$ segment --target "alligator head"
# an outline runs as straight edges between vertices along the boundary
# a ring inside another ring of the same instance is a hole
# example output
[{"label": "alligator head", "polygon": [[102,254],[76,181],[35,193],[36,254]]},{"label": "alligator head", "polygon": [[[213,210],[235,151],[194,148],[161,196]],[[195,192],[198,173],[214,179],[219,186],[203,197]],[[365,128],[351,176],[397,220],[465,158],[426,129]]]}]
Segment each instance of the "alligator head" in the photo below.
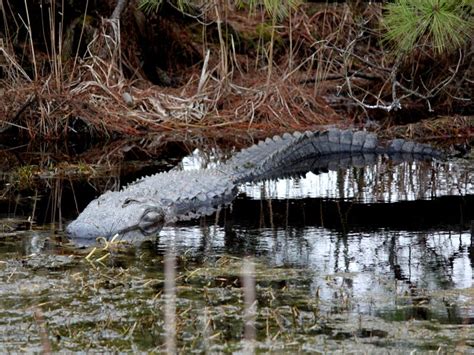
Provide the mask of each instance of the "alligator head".
[{"label": "alligator head", "polygon": [[158,234],[166,222],[167,208],[152,201],[145,198],[134,198],[129,196],[124,191],[119,192],[108,192],[91,202],[80,215],[77,219],[67,226],[66,231],[71,238],[76,241],[81,240],[94,241],[99,237],[104,237],[107,241],[117,234],[122,238],[128,240],[143,240],[144,237]]}]

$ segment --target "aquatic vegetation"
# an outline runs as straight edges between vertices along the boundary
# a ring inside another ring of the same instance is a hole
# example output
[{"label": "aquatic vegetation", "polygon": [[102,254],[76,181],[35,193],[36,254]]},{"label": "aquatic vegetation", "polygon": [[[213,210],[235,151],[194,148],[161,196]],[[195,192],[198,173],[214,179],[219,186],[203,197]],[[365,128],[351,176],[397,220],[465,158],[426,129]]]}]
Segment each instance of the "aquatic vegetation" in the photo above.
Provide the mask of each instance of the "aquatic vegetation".
[{"label": "aquatic vegetation", "polygon": [[[357,274],[345,274],[319,275],[306,269],[287,266],[273,266],[265,260],[242,258],[224,254],[209,257],[201,263],[186,256],[176,258],[175,296],[176,302],[176,347],[182,351],[240,351],[249,347],[258,351],[335,351],[343,348],[368,352],[381,348],[407,351],[429,349],[449,351],[467,349],[472,346],[472,329],[467,325],[442,325],[435,320],[412,320],[397,322],[373,315],[356,313],[360,296],[349,292],[344,285],[357,278]],[[26,350],[42,350],[46,344],[39,333],[42,327],[53,350],[128,351],[165,351],[165,275],[163,264],[164,256],[142,247],[133,253],[119,252],[92,266],[80,256],[24,256],[21,262],[9,261],[0,268],[2,300],[0,308],[2,337],[1,351],[10,351],[19,346]],[[243,264],[254,264],[255,293],[256,297],[255,317],[252,324],[256,331],[256,339],[244,341],[244,291],[242,281]],[[312,290],[312,280],[321,278],[323,284],[333,290],[335,297],[331,301],[320,295],[321,290]],[[456,295],[449,292],[431,292],[429,296],[438,300],[472,296],[469,291],[457,290]],[[372,302],[375,309],[378,303],[387,305],[387,300],[374,294]],[[23,327],[28,327],[28,341],[24,336]],[[35,315],[40,312],[42,321]]]},{"label": "aquatic vegetation", "polygon": [[24,165],[17,168],[12,174],[11,179],[11,183],[19,189],[26,189],[32,187],[37,176],[39,170],[37,166],[29,165]]}]

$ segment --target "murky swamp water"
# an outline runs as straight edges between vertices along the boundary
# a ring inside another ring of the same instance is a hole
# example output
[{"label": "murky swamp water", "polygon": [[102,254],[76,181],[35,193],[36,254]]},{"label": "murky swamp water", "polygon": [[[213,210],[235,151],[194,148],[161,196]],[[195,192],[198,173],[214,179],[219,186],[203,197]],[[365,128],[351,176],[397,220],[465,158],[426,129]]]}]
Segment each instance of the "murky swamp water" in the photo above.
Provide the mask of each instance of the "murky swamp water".
[{"label": "murky swamp water", "polygon": [[[408,353],[414,351],[474,353],[474,238],[471,224],[474,219],[474,169],[472,161],[462,159],[445,162],[412,162],[395,164],[382,159],[376,166],[344,170],[303,174],[299,177],[242,186],[237,200],[213,216],[189,223],[165,227],[158,239],[133,246],[110,245],[84,249],[69,243],[60,229],[58,217],[67,222],[92,198],[108,187],[119,185],[121,168],[81,183],[67,177],[67,170],[38,179],[49,188],[39,191],[32,188],[11,194],[13,184],[33,166],[21,165],[2,175],[0,209],[0,351],[86,350],[93,351],[163,351],[175,348],[184,352],[254,351],[305,352],[379,352]],[[188,155],[177,165],[184,170],[212,164],[216,151]],[[170,296],[165,285],[174,273],[175,294]],[[32,228],[28,220],[31,215],[37,222]],[[166,266],[175,271],[164,274]]]}]

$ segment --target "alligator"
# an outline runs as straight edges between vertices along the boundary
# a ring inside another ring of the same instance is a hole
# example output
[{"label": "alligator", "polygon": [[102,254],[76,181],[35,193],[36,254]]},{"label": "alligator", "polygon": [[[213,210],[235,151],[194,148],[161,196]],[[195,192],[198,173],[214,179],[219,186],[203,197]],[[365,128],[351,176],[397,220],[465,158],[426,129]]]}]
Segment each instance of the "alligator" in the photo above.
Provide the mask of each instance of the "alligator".
[{"label": "alligator", "polygon": [[141,178],[118,191],[108,191],[92,201],[74,221],[67,226],[66,232],[74,240],[84,240],[95,241],[99,236],[109,239],[116,235],[128,240],[142,240],[150,236],[158,235],[163,226],[174,222],[187,220],[214,213],[218,207],[230,203],[236,197],[238,184],[272,179],[312,170],[345,168],[351,166],[363,166],[373,164],[378,156],[384,154],[395,160],[428,159],[441,158],[443,154],[431,146],[401,139],[379,142],[376,134],[363,131],[342,130],[334,128],[322,131],[287,134],[267,139],[237,153],[226,162],[213,168],[190,171],[173,170]]}]

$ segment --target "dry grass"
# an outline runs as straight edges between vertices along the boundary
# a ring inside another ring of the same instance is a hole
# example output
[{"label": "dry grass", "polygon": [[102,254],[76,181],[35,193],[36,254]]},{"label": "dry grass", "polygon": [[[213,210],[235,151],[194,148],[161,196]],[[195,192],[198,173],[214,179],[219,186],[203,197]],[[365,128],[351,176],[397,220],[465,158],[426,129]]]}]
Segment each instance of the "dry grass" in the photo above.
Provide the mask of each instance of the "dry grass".
[{"label": "dry grass", "polygon": [[472,139],[474,135],[474,118],[471,116],[446,117],[442,116],[435,119],[427,120],[417,123],[399,126],[388,127],[383,133],[386,137],[399,137],[424,141],[438,141],[441,143],[448,144],[452,141],[459,141]]},{"label": "dry grass", "polygon": [[[163,88],[133,77],[126,77],[123,68],[130,66],[129,51],[124,54],[120,24],[117,20],[103,20],[94,38],[88,43],[86,57],[80,58],[76,55],[70,64],[61,60],[62,42],[56,40],[57,34],[51,33],[53,51],[45,57],[35,49],[30,29],[28,52],[35,69],[34,75],[28,74],[18,61],[18,55],[9,41],[0,43],[4,79],[1,84],[0,109],[0,129],[14,127],[26,136],[32,138],[56,139],[73,135],[86,136],[143,136],[150,133],[188,129],[251,130],[264,130],[268,132],[309,129],[328,124],[347,126],[364,120],[372,107],[389,110],[398,107],[398,99],[426,103],[430,110],[436,95],[445,95],[455,75],[460,75],[465,59],[460,58],[454,74],[448,78],[432,75],[423,82],[427,90],[404,86],[399,81],[398,92],[394,92],[397,64],[377,43],[379,35],[377,26],[381,17],[381,6],[376,4],[357,9],[348,6],[318,5],[313,6],[308,4],[291,12],[291,16],[282,22],[267,22],[268,29],[259,31],[256,50],[245,54],[236,52],[234,40],[226,37],[220,21],[232,26],[240,33],[247,33],[250,23],[254,29],[266,19],[262,14],[244,15],[238,11],[218,8],[206,16],[217,22],[219,37],[217,45],[205,41],[201,44],[204,61],[197,67],[189,67],[186,73],[188,81],[178,88]],[[455,100],[451,94],[440,104],[449,106]],[[51,67],[49,73],[37,69],[49,62]],[[60,21],[51,14],[50,21]],[[50,24],[52,33],[57,28]],[[413,68],[424,63],[416,62]]]}]

